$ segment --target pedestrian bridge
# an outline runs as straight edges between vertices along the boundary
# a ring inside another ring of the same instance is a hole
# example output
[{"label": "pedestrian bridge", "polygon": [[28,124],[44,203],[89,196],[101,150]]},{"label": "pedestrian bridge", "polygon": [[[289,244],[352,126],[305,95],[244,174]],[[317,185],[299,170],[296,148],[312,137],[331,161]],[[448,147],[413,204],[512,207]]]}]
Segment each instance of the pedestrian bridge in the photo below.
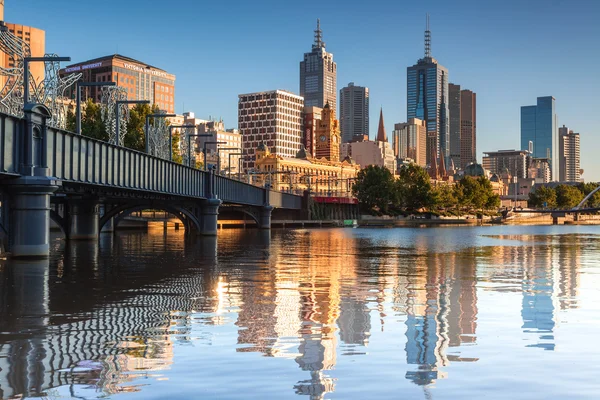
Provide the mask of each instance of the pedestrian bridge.
[{"label": "pedestrian bridge", "polygon": [[0,235],[6,248],[15,256],[47,256],[49,249],[48,240],[49,218],[53,219],[61,228],[68,239],[97,239],[99,232],[133,211],[149,208],[166,210],[180,217],[187,231],[211,236],[216,234],[219,206],[249,214],[260,228],[270,229],[271,212],[275,208],[300,211],[303,207],[302,196],[277,192],[183,165],[123,147],[47,126],[46,121],[51,115],[44,105],[27,104],[23,118],[0,113]]}]

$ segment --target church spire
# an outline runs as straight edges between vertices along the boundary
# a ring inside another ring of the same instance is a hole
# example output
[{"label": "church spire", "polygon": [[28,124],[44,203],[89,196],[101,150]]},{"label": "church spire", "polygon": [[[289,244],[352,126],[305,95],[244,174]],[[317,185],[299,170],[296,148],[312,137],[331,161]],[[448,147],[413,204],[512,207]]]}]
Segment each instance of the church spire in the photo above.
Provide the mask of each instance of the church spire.
[{"label": "church spire", "polygon": [[425,58],[431,58],[431,35],[429,19],[429,14],[427,14],[426,16],[426,20],[425,41]]},{"label": "church spire", "polygon": [[314,40],[313,49],[325,48],[325,43],[322,39],[322,31],[320,27],[320,19],[317,19],[317,26],[315,31],[314,32]]},{"label": "church spire", "polygon": [[382,108],[380,110],[379,127],[378,125],[377,141],[380,142],[387,142],[387,138],[384,125],[383,115]]}]

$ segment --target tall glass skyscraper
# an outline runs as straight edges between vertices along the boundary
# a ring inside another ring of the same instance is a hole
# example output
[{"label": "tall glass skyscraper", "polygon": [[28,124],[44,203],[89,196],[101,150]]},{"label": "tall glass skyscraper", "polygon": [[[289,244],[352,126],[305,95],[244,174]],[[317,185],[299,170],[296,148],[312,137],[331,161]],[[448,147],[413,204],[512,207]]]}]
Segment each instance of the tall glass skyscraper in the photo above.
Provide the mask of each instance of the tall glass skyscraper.
[{"label": "tall glass skyscraper", "polygon": [[552,180],[558,180],[558,128],[557,115],[555,109],[555,98],[551,96],[537,97],[537,105],[521,107],[521,150],[529,150],[529,142],[533,143],[533,158],[540,158],[547,159],[551,169]]},{"label": "tall glass skyscraper", "polygon": [[427,163],[431,164],[432,153],[437,158],[443,156],[446,165],[450,164],[449,110],[448,106],[449,86],[448,70],[437,62],[431,55],[431,33],[429,29],[429,18],[428,16],[425,34],[425,56],[414,65],[407,68],[407,119],[416,118],[426,121],[427,131]]}]

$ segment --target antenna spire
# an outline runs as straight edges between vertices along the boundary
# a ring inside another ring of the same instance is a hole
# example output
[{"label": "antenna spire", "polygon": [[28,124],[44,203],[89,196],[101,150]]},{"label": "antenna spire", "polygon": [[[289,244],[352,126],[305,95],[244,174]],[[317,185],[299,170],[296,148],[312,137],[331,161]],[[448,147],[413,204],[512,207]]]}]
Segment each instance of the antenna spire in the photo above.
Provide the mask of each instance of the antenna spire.
[{"label": "antenna spire", "polygon": [[325,48],[325,42],[323,42],[322,37],[322,31],[320,27],[320,19],[317,19],[317,26],[315,31],[314,32],[314,40],[313,49]]},{"label": "antenna spire", "polygon": [[429,18],[429,14],[426,14],[426,20],[425,41],[425,58],[431,58],[431,35]]}]

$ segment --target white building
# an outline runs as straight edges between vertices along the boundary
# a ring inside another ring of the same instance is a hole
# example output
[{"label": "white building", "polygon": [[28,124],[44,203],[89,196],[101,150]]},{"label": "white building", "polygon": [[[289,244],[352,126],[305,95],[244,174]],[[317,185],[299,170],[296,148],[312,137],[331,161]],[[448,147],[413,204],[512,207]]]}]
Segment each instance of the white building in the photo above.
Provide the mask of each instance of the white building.
[{"label": "white building", "polygon": [[559,180],[562,182],[577,182],[581,181],[580,156],[580,138],[579,133],[575,133],[563,125],[563,127],[559,128],[559,152],[558,156],[559,168]]},{"label": "white building", "polygon": [[347,143],[343,145],[342,153],[346,152],[353,160],[363,168],[365,168],[370,165],[380,166],[388,168],[394,174],[396,170],[396,162],[393,150],[388,142],[378,141],[364,141],[358,142]]},{"label": "white building", "polygon": [[242,139],[242,144],[244,156],[244,170],[254,168],[256,159],[255,150],[262,142],[270,149],[272,154],[280,155],[284,157],[295,157],[301,147],[302,139],[302,113],[304,106],[304,97],[282,90],[274,90],[272,91],[243,94],[238,95],[238,126]]}]

